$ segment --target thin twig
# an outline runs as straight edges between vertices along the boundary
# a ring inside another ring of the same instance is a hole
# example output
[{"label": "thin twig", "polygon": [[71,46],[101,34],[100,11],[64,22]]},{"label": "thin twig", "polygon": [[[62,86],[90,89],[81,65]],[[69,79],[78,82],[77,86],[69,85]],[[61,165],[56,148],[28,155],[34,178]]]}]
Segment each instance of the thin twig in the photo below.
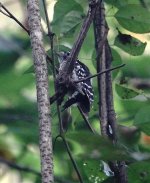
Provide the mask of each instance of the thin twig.
[{"label": "thin twig", "polygon": [[53,42],[54,36],[56,34],[52,33],[50,25],[50,23],[47,10],[46,5],[46,1],[45,0],[41,0],[43,1],[43,5],[45,14],[46,20],[48,31],[48,35],[50,43],[51,48],[52,62],[53,70],[54,80],[56,77],[55,65],[54,50],[54,42],[53,44],[54,40]]},{"label": "thin twig", "polygon": [[[1,7],[9,14],[6,14],[2,11],[0,11],[2,13],[8,17],[12,19],[21,27],[25,30],[25,33],[26,31],[28,35],[30,35],[30,31],[27,29],[25,27],[11,12],[1,3],[0,2],[0,7]],[[52,65],[52,60],[47,54],[46,52],[46,58]],[[56,72],[58,72],[58,70],[55,66]]]},{"label": "thin twig", "polygon": [[9,14],[8,16],[8,14],[4,12],[0,9],[0,12],[6,16],[10,18],[11,18]]},{"label": "thin twig", "polygon": [[[55,147],[55,144],[58,138],[62,138],[63,142],[64,143],[68,154],[75,170],[77,174],[80,181],[80,183],[83,183],[83,181],[80,173],[76,163],[72,156],[71,151],[67,142],[64,136],[63,135],[64,131],[62,121],[60,110],[60,108],[57,100],[57,107],[58,117],[59,119],[60,131],[59,135],[55,138],[54,145]],[[53,43],[54,33],[51,32],[50,23],[48,16],[48,14],[46,6],[45,0],[43,0],[44,9],[45,13],[46,19],[48,30],[48,34],[50,42],[51,48],[52,60],[53,70],[54,82],[55,88],[55,92],[57,92],[56,83],[56,77],[55,64],[54,51],[54,47]]]},{"label": "thin twig", "polygon": [[26,27],[17,19],[16,18],[11,12],[10,14],[10,12],[2,3],[0,3],[0,7],[6,11],[8,15],[5,16],[8,16],[9,14],[9,18],[11,18],[17,22],[29,35],[30,33],[28,29],[26,29]]},{"label": "thin twig", "polygon": [[86,124],[88,128],[91,132],[95,134],[95,132],[91,125],[90,124],[89,120],[88,119],[83,112],[79,106],[78,105],[78,109]]},{"label": "thin twig", "polygon": [[79,179],[80,183],[83,183],[83,180],[78,168],[78,167],[73,157],[69,146],[68,143],[65,138],[63,134],[58,134],[60,135],[56,136],[54,143],[55,145],[58,138],[61,138],[62,139],[65,146],[70,159],[77,174]]},{"label": "thin twig", "polygon": [[55,146],[58,138],[61,138],[61,135],[60,134],[56,136],[53,143],[53,150],[55,150]]},{"label": "thin twig", "polygon": [[[56,75],[55,64],[54,49],[54,35],[56,34],[52,33],[50,25],[50,23],[49,19],[46,5],[46,1],[44,0],[43,1],[44,10],[45,14],[46,20],[48,31],[48,35],[50,43],[51,50],[52,62],[53,74],[54,80],[55,92],[57,91],[56,82]],[[60,107],[58,103],[58,101],[56,102],[57,108],[58,117],[59,121],[60,129],[60,134],[64,133],[63,132],[63,127],[62,120],[61,116]]]},{"label": "thin twig", "polygon": [[105,71],[101,71],[98,73],[93,75],[80,80],[75,81],[75,83],[79,83],[90,79],[98,76],[102,74],[107,73],[109,72],[117,69],[125,66],[125,64],[122,64],[113,68],[104,70]]},{"label": "thin twig", "polygon": [[80,183],[84,183],[81,175],[77,165],[76,162],[73,157],[69,146],[67,141],[66,140],[62,135],[61,137],[64,143],[66,148],[71,161],[73,163],[73,167],[74,167],[79,179]]}]

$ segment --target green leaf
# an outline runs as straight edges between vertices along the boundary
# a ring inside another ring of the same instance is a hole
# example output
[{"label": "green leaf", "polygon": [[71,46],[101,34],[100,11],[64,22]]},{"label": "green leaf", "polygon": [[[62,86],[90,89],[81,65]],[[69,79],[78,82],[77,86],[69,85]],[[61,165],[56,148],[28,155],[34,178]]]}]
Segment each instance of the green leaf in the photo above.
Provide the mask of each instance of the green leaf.
[{"label": "green leaf", "polygon": [[120,48],[126,52],[134,56],[137,56],[142,55],[144,51],[147,44],[146,42],[144,43],[143,43],[139,40],[129,35],[125,34],[120,34],[120,32],[116,38],[115,37],[114,45]]},{"label": "green leaf", "polygon": [[72,11],[76,11],[83,12],[83,9],[76,1],[72,0],[70,4],[70,0],[58,0],[56,4],[55,3],[54,12],[53,24],[55,24],[60,21],[62,21],[62,18],[67,14]]},{"label": "green leaf", "polygon": [[150,12],[146,9],[141,6],[133,4],[129,4],[129,5],[121,7],[115,15],[116,18],[120,24],[122,26],[126,29],[132,32],[139,33],[146,33],[150,32],[150,22],[149,18],[150,16]]},{"label": "green leaf", "polygon": [[134,125],[138,127],[144,132],[148,135],[150,135],[150,105],[149,105],[147,106],[146,106],[142,108],[136,113],[134,121]]},{"label": "green leaf", "polygon": [[[75,132],[69,133],[66,135],[67,139],[75,142],[81,146],[82,151],[80,151],[79,155],[87,158],[97,159],[110,160],[115,160],[128,159],[129,157],[123,148],[117,146],[113,147],[115,146],[107,139],[99,135],[90,133],[82,131],[83,132]],[[111,155],[110,153],[111,151]]]},{"label": "green leaf", "polygon": [[144,161],[142,162],[137,162],[130,165],[127,170],[128,178],[129,183],[146,183],[150,182],[150,169],[149,162],[144,162]]},{"label": "green leaf", "polygon": [[70,4],[70,0],[58,0],[54,8],[54,16],[52,24],[53,28],[53,31],[58,34],[66,34],[71,32],[71,30],[74,34],[75,29],[77,26],[82,20],[84,16],[83,11],[83,9],[80,4],[79,4],[73,0],[72,0]]},{"label": "green leaf", "polygon": [[64,18],[61,25],[61,33],[67,35],[65,34],[70,34],[75,32],[76,28],[81,22],[83,19],[83,14],[80,12],[76,11],[72,11],[68,13]]},{"label": "green leaf", "polygon": [[94,182],[100,183],[104,181],[107,177],[105,173],[103,171],[103,166],[101,162],[96,160],[87,160],[89,161],[85,161],[83,164],[83,168],[87,177],[89,181],[89,182],[93,183]]},{"label": "green leaf", "polygon": [[118,95],[123,99],[130,99],[136,97],[138,95],[140,94],[136,91],[132,89],[128,88],[127,87],[123,85],[115,84],[115,89]]}]

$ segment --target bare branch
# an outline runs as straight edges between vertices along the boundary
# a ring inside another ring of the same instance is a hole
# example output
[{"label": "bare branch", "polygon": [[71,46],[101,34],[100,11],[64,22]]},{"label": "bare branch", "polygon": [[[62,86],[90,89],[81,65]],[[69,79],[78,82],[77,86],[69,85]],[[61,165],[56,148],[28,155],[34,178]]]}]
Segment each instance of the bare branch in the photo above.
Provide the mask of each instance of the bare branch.
[{"label": "bare branch", "polygon": [[[5,15],[12,19],[16,22],[29,34],[29,30],[27,30],[25,26],[17,19],[15,19],[17,18],[12,15],[14,14],[11,14],[9,10],[1,3],[0,2],[0,6],[3,10],[4,8],[4,11],[8,14],[6,15],[5,13]],[[3,12],[1,11],[3,14],[4,14]]]},{"label": "bare branch", "polygon": [[51,48],[52,60],[53,71],[54,79],[56,78],[55,65],[54,50],[54,45],[53,41],[54,43],[53,39],[55,34],[53,33],[52,33],[50,25],[50,23],[47,10],[46,5],[46,0],[42,0],[43,2],[44,9],[46,20],[48,31],[48,35],[50,43]]},{"label": "bare branch", "polygon": [[[11,12],[1,3],[0,2],[0,7],[4,9],[7,13],[7,14],[1,10],[0,12],[4,14],[6,16],[12,19],[21,27],[26,31],[29,36],[30,34],[29,30],[27,30],[24,26]],[[52,65],[52,60],[46,53],[46,58]],[[58,72],[58,70],[55,66],[56,72]]]},{"label": "bare branch", "polygon": [[31,42],[33,55],[35,70],[36,77],[37,97],[38,106],[39,118],[40,137],[39,138],[40,152],[41,158],[42,182],[45,183],[52,183],[54,182],[53,171],[53,162],[52,141],[51,123],[50,114],[50,109],[48,83],[48,72],[45,52],[43,46],[41,26],[40,19],[39,7],[38,2],[37,0],[28,0],[28,7],[27,5],[28,13],[28,21],[29,25]]},{"label": "bare branch", "polygon": [[84,82],[82,81],[88,80],[92,78],[96,77],[102,74],[107,73],[114,70],[118,69],[125,66],[125,64],[122,64],[113,68],[107,69],[103,71],[101,71],[98,73],[83,79],[75,81],[75,83]]},{"label": "bare branch", "polygon": [[61,137],[62,139],[66,148],[68,154],[72,163],[75,170],[78,176],[80,183],[84,183],[84,182],[81,175],[77,165],[76,162],[73,157],[68,143],[64,137],[62,135]]},{"label": "bare branch", "polygon": [[[54,49],[54,35],[56,34],[52,33],[50,25],[50,23],[47,10],[46,6],[46,2],[47,1],[43,0],[43,3],[45,15],[47,24],[48,31],[48,35],[50,43],[51,51],[52,58],[52,62],[50,63],[52,63],[53,73],[54,80],[55,92],[57,92],[56,89],[57,91],[56,82],[56,73],[55,64]],[[64,133],[63,132],[63,127],[61,115],[60,108],[58,101],[57,102],[57,110],[59,122],[60,128],[60,134]]]},{"label": "bare branch", "polygon": [[4,15],[10,18],[11,18],[10,15],[6,14],[8,13],[2,12],[4,11],[0,9],[0,12]]}]

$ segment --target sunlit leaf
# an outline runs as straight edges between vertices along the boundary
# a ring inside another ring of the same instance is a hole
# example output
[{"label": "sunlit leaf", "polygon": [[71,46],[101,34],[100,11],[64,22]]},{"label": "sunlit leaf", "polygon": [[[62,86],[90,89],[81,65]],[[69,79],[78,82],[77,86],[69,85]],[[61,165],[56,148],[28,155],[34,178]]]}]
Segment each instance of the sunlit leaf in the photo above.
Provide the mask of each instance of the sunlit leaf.
[{"label": "sunlit leaf", "polygon": [[120,48],[126,52],[134,56],[138,56],[142,54],[143,54],[144,51],[147,44],[146,42],[144,43],[143,43],[139,40],[129,35],[125,34],[123,34],[119,33],[117,37],[115,38],[114,45]]},{"label": "sunlit leaf", "polygon": [[149,22],[150,13],[149,11],[141,6],[133,4],[129,4],[129,5],[121,7],[115,15],[116,18],[120,24],[122,26],[126,29],[132,32],[139,33],[146,33],[150,32],[150,20]]}]

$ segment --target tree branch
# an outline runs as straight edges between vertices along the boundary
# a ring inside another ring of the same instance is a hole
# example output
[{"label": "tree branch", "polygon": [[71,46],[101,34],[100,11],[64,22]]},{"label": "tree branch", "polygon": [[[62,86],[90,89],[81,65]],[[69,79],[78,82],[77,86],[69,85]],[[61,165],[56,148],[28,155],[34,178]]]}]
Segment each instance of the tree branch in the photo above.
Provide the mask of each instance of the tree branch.
[{"label": "tree branch", "polygon": [[[12,13],[1,3],[0,2],[0,7],[4,9],[5,12],[6,10],[7,14],[1,10],[0,12],[4,14],[6,16],[7,16],[12,19],[21,27],[22,27],[25,32],[27,32],[28,35],[30,35],[30,34],[29,30],[25,28],[25,27]],[[46,53],[46,60],[48,60],[52,65],[52,60]],[[58,70],[55,66],[55,68],[58,73]]]},{"label": "tree branch", "polygon": [[83,79],[75,81],[75,83],[77,83],[85,81],[98,76],[102,74],[107,73],[109,72],[117,69],[125,66],[125,64],[121,64],[121,65],[111,68],[101,71],[98,73]]},{"label": "tree branch", "polygon": [[40,131],[39,142],[41,159],[42,181],[44,183],[52,183],[54,182],[53,171],[53,162],[52,141],[51,123],[50,114],[50,106],[49,102],[48,83],[48,72],[45,52],[43,46],[41,26],[40,19],[39,7],[38,2],[37,0],[28,0],[27,8],[28,10],[28,21],[30,32],[30,36],[32,48],[34,63],[36,79],[37,94],[37,98],[39,117],[39,125]]},{"label": "tree branch", "polygon": [[[47,24],[48,31],[48,35],[50,43],[51,50],[52,62],[53,74],[54,82],[55,92],[57,92],[56,79],[56,75],[55,64],[54,49],[54,35],[56,34],[52,33],[50,25],[50,23],[47,10],[46,6],[46,2],[47,1],[43,0],[43,3],[45,15]],[[60,130],[60,134],[62,134],[64,130],[63,129],[62,119],[61,116],[60,107],[58,101],[56,102],[57,104],[56,103],[57,107],[57,110],[59,122]]]},{"label": "tree branch", "polygon": [[[113,141],[115,143],[117,142],[116,127],[116,118],[113,101],[112,81],[111,74],[110,72],[104,72],[107,74],[100,75],[98,78],[99,100],[100,99],[99,111],[100,117],[101,127],[101,131],[102,135],[107,137]],[[103,2],[99,2],[97,10],[95,15],[94,22],[95,43],[96,50],[97,54],[97,70],[98,72],[102,72],[102,70],[108,70],[111,68],[112,58],[111,50],[107,40],[107,38],[102,48],[100,46],[106,31],[108,30],[107,25],[105,18],[105,11]],[[120,162],[114,162],[109,162],[109,165],[111,169],[114,173],[114,175],[116,183],[127,183],[127,180],[125,168],[125,163],[124,161]]]},{"label": "tree branch", "polygon": [[66,140],[62,135],[61,137],[66,148],[68,154],[72,163],[75,170],[78,176],[80,183],[84,183],[81,175],[77,165],[76,162],[73,157],[69,146],[67,141]]},{"label": "tree branch", "polygon": [[97,7],[97,4],[98,0],[89,0],[89,9],[86,17],[83,23],[80,31],[76,41],[75,42],[68,58],[66,62],[59,71],[59,75],[57,79],[58,83],[61,81],[64,85],[67,84],[68,84],[69,76],[72,72],[74,68],[74,64],[76,59],[78,55],[84,40],[88,31],[92,21],[94,17],[95,12]]},{"label": "tree branch", "polygon": [[[106,30],[105,14],[104,6],[102,2],[100,2],[99,1],[98,6],[94,19],[94,25],[95,43],[96,51],[97,59],[96,57],[97,63],[97,72],[99,73],[108,68],[106,68],[105,51],[105,42],[102,47],[101,47],[104,35],[106,35]],[[99,101],[99,113],[101,125],[101,131],[102,135],[107,136],[108,119],[107,118],[107,111],[106,92],[106,74],[103,74],[98,77],[97,76],[98,82]]]},{"label": "tree branch", "polygon": [[90,124],[89,120],[88,119],[78,105],[78,109],[80,113],[86,124],[88,128],[91,132],[95,134],[95,132],[91,125]]},{"label": "tree branch", "polygon": [[8,14],[6,14],[2,11],[0,12],[12,19],[16,21],[29,35],[29,30],[27,29],[26,28],[20,21],[17,20],[19,19],[15,19],[17,18],[12,15],[14,14],[11,14],[9,10],[1,3],[0,2],[0,6],[3,10],[4,8],[4,11]]}]

